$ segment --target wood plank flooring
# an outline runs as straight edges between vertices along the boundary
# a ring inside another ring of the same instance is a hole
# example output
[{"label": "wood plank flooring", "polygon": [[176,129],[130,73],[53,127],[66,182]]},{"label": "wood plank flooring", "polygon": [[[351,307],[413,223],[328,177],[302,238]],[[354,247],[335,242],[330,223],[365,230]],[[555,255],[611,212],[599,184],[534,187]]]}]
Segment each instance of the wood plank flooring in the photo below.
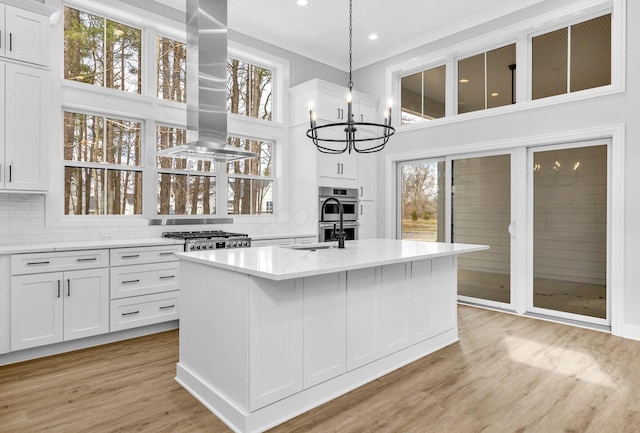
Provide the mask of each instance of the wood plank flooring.
[{"label": "wood plank flooring", "polygon": [[[275,428],[272,433],[308,432],[501,433],[509,432],[620,433],[640,431],[640,342],[625,340],[605,333],[459,305],[460,342],[419,360]],[[0,368],[0,433],[52,432],[57,433],[98,432],[230,432],[228,428],[174,381],[175,365],[178,359],[178,332],[164,333]]]}]

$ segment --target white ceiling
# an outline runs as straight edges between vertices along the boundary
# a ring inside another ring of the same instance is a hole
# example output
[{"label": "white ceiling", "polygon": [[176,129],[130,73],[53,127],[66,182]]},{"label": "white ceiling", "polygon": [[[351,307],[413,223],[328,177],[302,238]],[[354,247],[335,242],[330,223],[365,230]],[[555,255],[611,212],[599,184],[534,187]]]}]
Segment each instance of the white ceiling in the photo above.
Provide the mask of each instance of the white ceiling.
[{"label": "white ceiling", "polygon": [[[432,41],[533,5],[546,0],[401,0],[394,2],[387,0],[353,0],[353,69],[357,69]],[[348,70],[348,0],[308,0],[308,5],[304,7],[297,6],[296,0],[228,0],[228,28],[343,70]],[[185,10],[185,0],[155,0],[180,10]],[[376,32],[380,37],[374,41],[368,40],[368,34]]]}]

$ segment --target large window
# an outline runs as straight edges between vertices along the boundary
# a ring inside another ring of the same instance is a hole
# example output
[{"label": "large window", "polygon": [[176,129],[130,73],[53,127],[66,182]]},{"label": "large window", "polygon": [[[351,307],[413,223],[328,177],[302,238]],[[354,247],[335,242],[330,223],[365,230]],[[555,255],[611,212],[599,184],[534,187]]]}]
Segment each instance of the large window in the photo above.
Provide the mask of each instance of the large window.
[{"label": "large window", "polygon": [[537,36],[532,38],[532,98],[537,99],[573,92],[607,85],[611,84],[611,14]]},{"label": "large window", "polygon": [[141,123],[135,121],[70,112],[64,112],[64,214],[69,215],[129,215],[142,213],[142,173],[140,165],[141,155]]},{"label": "large window", "polygon": [[[182,38],[184,27],[176,22],[176,29],[164,25],[159,33],[152,17],[127,18],[128,11],[115,10],[105,2],[97,2],[80,11],[73,3],[64,7],[64,91],[62,97],[64,124],[63,177],[63,214],[71,216],[115,215],[176,216],[205,215],[272,215],[274,211],[274,186],[273,159],[275,142],[259,138],[268,127],[270,138],[284,135],[273,122],[274,76],[282,77],[280,64],[258,54],[236,49],[227,60],[228,113],[252,119],[242,119],[242,133],[251,134],[252,139],[229,137],[228,144],[256,152],[258,158],[230,163],[157,157],[150,163],[158,150],[187,143],[185,119],[187,97],[186,90],[187,46]],[[117,89],[128,92],[127,99],[116,98],[102,88]],[[123,23],[136,22],[135,27]],[[252,124],[259,125],[255,132]]]},{"label": "large window", "polygon": [[273,74],[271,70],[236,59],[230,57],[227,62],[228,92],[228,112],[255,118],[272,121],[272,82]]},{"label": "large window", "polygon": [[458,61],[458,110],[459,114],[507,105],[515,103],[515,82],[516,48],[515,43],[506,46],[462,59]]},{"label": "large window", "polygon": [[64,11],[65,18],[64,23],[65,44],[64,51],[64,79],[136,93],[142,93],[142,30],[89,13],[65,6]]},{"label": "large window", "polygon": [[445,86],[446,66],[442,65],[401,78],[401,124],[404,125],[417,123],[445,116]]}]

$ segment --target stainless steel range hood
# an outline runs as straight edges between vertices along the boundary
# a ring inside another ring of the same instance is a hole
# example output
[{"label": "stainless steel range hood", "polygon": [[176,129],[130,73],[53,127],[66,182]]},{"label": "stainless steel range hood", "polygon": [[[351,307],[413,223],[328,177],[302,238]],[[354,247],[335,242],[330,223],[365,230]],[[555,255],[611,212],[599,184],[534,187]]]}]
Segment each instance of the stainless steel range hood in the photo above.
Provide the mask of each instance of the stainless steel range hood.
[{"label": "stainless steel range hood", "polygon": [[[226,71],[227,53],[227,0],[186,0],[187,42],[187,144],[158,151],[158,155],[183,158],[230,161],[258,157],[253,153],[227,144],[227,75]],[[197,88],[193,83],[198,83]]]}]

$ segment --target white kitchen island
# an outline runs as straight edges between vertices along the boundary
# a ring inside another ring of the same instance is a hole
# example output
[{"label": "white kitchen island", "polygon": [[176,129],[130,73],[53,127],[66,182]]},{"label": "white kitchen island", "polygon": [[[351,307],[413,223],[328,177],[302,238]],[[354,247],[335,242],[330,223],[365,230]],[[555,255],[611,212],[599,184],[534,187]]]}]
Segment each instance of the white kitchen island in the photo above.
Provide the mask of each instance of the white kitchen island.
[{"label": "white kitchen island", "polygon": [[180,349],[176,380],[236,432],[263,431],[458,340],[456,305],[456,255],[481,250],[487,246],[375,239],[347,242],[345,249],[325,248],[328,244],[319,244],[315,250],[280,247],[247,248],[181,253],[180,334]]}]

